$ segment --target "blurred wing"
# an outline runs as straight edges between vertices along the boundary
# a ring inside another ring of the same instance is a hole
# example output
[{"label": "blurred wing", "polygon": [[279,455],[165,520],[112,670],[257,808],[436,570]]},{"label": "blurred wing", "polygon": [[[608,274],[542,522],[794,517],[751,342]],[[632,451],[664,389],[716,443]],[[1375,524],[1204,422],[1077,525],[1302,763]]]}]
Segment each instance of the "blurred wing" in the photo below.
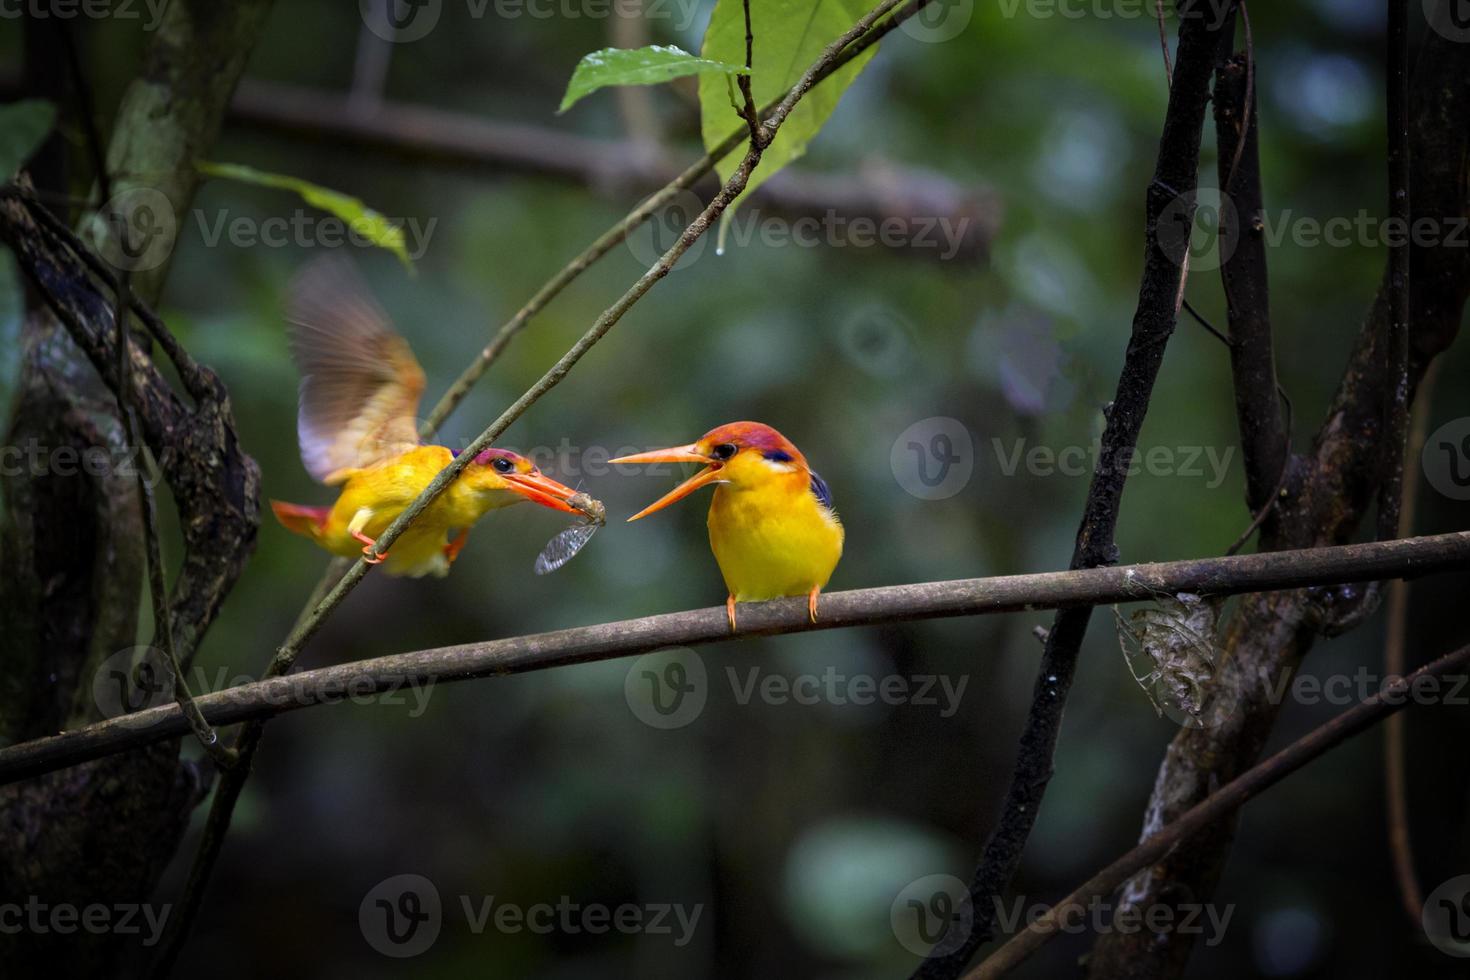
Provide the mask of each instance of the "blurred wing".
[{"label": "blurred wing", "polygon": [[291,350],[301,375],[298,433],[302,462],[315,479],[327,484],[340,482],[349,470],[367,466],[420,445],[414,420],[426,380],[406,341],[395,330],[347,259],[331,255],[308,266],[293,283],[287,314],[291,327]]},{"label": "blurred wing", "polygon": [[534,570],[537,575],[544,575],[557,570],[568,562],[585,546],[601,525],[597,523],[584,523],[573,525],[561,531],[552,538],[535,560]]}]

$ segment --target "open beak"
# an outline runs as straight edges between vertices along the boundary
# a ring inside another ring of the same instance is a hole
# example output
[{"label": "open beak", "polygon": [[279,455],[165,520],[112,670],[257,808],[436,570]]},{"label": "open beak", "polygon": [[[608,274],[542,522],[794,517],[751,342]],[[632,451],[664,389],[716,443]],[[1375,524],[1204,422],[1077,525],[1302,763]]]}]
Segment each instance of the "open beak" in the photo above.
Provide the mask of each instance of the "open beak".
[{"label": "open beak", "polygon": [[503,476],[510,490],[535,503],[552,509],[580,515],[581,511],[567,503],[567,499],[573,496],[577,491],[541,474],[510,473]]},{"label": "open beak", "polygon": [[692,445],[641,453],[609,460],[617,464],[658,463],[668,462],[705,464],[706,468],[682,483],[664,496],[628,519],[630,523],[682,499],[704,486],[721,481],[720,474],[722,463],[696,451]]}]

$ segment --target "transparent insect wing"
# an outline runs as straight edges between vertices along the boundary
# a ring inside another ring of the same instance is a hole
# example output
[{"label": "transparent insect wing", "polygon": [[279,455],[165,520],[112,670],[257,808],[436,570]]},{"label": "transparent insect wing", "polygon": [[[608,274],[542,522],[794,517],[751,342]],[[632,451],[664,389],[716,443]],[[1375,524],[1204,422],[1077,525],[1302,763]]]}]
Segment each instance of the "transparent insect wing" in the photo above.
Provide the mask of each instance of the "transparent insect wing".
[{"label": "transparent insect wing", "polygon": [[601,525],[594,523],[584,523],[573,525],[557,533],[547,544],[535,560],[534,570],[537,575],[544,575],[557,570],[571,560],[590,540]]}]

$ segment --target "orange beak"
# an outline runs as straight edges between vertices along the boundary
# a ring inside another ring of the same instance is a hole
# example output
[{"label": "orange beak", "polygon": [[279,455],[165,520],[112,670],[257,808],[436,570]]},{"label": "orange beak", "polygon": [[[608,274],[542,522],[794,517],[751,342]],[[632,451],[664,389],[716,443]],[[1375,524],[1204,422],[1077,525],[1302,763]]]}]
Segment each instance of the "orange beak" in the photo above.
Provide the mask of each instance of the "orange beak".
[{"label": "orange beak", "polygon": [[685,497],[704,486],[721,481],[720,473],[723,463],[695,450],[695,444],[636,454],[609,460],[616,464],[659,463],[669,462],[706,464],[706,468],[682,483],[664,496],[628,519],[629,522],[636,521]]},{"label": "orange beak", "polygon": [[508,489],[535,503],[552,509],[580,515],[581,511],[567,503],[567,499],[573,496],[577,491],[541,474],[508,473],[502,476],[508,485]]}]

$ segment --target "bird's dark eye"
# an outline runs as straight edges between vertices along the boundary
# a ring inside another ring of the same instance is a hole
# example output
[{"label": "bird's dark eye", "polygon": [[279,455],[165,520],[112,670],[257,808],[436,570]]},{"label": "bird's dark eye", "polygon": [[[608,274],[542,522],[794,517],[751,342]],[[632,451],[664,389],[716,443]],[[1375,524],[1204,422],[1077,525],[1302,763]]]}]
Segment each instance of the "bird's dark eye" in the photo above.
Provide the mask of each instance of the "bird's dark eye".
[{"label": "bird's dark eye", "polygon": [[715,446],[710,453],[716,460],[728,460],[736,454],[737,448],[734,444],[726,443]]},{"label": "bird's dark eye", "polygon": [[514,467],[512,463],[509,459],[502,457],[497,457],[492,464],[495,470],[501,473],[510,473]]}]

